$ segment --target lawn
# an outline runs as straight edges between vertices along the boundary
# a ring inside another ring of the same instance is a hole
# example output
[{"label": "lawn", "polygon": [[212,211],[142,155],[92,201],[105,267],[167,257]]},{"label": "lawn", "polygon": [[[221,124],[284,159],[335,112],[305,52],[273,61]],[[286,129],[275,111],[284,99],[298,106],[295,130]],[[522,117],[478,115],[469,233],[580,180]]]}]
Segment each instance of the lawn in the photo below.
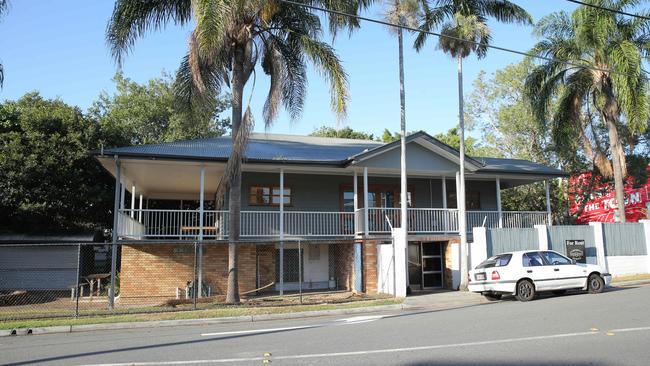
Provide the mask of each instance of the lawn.
[{"label": "lawn", "polygon": [[[121,313],[111,315],[95,315],[91,313],[83,313],[79,318],[65,317],[51,317],[39,319],[27,319],[11,320],[0,322],[0,329],[39,328],[37,327],[80,325],[110,323],[171,320],[213,318],[259,315],[339,309],[351,309],[363,307],[399,304],[402,300],[390,298],[372,298],[368,297],[345,302],[324,303],[316,304],[300,304],[299,302],[281,301],[270,302],[266,304],[257,304],[227,305],[220,303],[202,303],[199,310],[191,310],[191,304],[181,304],[173,308],[139,308],[127,309],[128,313],[124,313],[124,310],[116,310]],[[42,317],[47,314],[38,314]]]}]

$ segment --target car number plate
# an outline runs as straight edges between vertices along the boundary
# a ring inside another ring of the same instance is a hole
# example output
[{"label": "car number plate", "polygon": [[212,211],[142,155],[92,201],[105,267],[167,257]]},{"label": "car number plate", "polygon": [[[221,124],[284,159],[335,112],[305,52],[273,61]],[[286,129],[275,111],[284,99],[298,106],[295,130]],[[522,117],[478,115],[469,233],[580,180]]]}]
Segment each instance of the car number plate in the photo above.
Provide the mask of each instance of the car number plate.
[{"label": "car number plate", "polygon": [[482,281],[486,280],[486,277],[485,273],[477,273],[475,276],[477,281]]}]

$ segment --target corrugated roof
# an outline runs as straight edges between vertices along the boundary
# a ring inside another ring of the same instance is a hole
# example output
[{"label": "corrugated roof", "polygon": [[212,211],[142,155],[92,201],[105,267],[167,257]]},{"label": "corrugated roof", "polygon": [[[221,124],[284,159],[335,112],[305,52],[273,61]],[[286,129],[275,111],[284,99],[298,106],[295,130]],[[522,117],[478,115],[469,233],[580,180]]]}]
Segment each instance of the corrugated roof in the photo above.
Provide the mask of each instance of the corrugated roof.
[{"label": "corrugated roof", "polygon": [[474,158],[483,163],[484,167],[479,170],[479,172],[493,172],[538,174],[545,175],[568,176],[568,174],[558,169],[553,168],[531,161],[520,159],[492,158],[484,157]]},{"label": "corrugated roof", "polygon": [[[276,134],[252,133],[245,156],[248,162],[276,162],[338,165],[343,166],[355,158],[370,150],[378,150],[387,144],[375,141]],[[103,153],[107,155],[118,155],[123,156],[199,160],[208,160],[227,161],[232,147],[232,141],[230,136],[136,146],[105,149]],[[567,176],[563,171],[530,161],[517,159],[487,158],[472,158],[483,166],[476,172],[483,173],[493,172],[498,173],[531,174],[558,176]],[[436,141],[434,138],[423,132],[419,132],[415,135],[425,135]],[[450,147],[450,151],[457,151]]]},{"label": "corrugated roof", "polygon": [[[288,135],[253,133],[250,139],[245,155],[248,160],[259,161],[286,161],[342,164],[350,157],[367,149],[372,149],[384,144],[375,141]],[[138,146],[114,148],[104,150],[104,154],[111,155],[148,156],[178,158],[189,158],[223,160],[228,160],[233,143],[230,136]]]}]

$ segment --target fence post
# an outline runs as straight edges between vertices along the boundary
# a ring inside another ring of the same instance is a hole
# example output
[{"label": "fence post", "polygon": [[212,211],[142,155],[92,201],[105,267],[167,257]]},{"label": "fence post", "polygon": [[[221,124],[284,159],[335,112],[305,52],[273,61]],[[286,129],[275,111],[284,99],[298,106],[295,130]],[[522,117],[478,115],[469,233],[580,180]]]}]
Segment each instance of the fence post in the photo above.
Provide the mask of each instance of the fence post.
[{"label": "fence post", "polygon": [[77,269],[76,277],[75,298],[76,296],[75,302],[76,300],[75,309],[75,317],[76,319],[79,315],[79,302],[80,290],[79,281],[80,277],[81,253],[81,244],[78,244],[78,250],[77,254],[78,258]]},{"label": "fence post", "polygon": [[298,243],[298,247],[299,259],[298,263],[299,275],[299,291],[300,301],[301,305],[303,301],[302,292],[302,280],[303,282],[302,275],[302,267],[303,255],[301,247],[301,242],[299,239]]},{"label": "fence post", "polygon": [[193,293],[193,309],[196,310],[197,306],[197,300],[199,287],[197,283],[197,258],[198,260],[197,246],[198,246],[197,242],[194,242],[194,256],[193,277],[193,289],[192,287]]},{"label": "fence post", "polygon": [[548,233],[546,225],[534,225],[535,230],[537,231],[539,246],[539,250],[545,251],[550,249],[549,248]]},{"label": "fence post", "polygon": [[122,207],[123,205],[123,200],[124,196],[121,182],[121,164],[117,155],[115,155],[116,177],[114,203],[114,211],[111,251],[111,280],[108,297],[108,310],[114,310],[115,291],[117,258],[117,242],[119,230],[119,217],[120,213],[119,211],[120,199],[122,199]]},{"label": "fence post", "polygon": [[[648,273],[650,273],[650,220],[642,220],[638,221],[643,225],[644,234],[646,247],[647,270]],[[649,214],[650,216],[650,212],[649,210]]]},{"label": "fence post", "polygon": [[591,222],[588,224],[592,227],[594,235],[594,242],[596,250],[597,264],[601,266],[604,270],[608,272],[608,267],[605,254],[605,244],[603,230],[603,223],[597,222]]}]

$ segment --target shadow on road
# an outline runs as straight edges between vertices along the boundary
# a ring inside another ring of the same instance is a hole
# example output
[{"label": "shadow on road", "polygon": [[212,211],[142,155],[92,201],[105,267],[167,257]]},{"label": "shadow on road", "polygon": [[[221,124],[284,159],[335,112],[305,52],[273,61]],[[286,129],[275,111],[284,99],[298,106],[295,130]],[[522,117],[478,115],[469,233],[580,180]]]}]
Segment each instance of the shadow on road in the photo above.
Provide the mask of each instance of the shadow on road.
[{"label": "shadow on road", "polygon": [[604,366],[607,364],[601,363],[588,362],[565,360],[561,361],[531,362],[523,362],[519,361],[515,362],[487,362],[482,360],[472,361],[449,362],[445,361],[434,360],[430,361],[405,363],[404,365],[413,366],[569,366]]}]

